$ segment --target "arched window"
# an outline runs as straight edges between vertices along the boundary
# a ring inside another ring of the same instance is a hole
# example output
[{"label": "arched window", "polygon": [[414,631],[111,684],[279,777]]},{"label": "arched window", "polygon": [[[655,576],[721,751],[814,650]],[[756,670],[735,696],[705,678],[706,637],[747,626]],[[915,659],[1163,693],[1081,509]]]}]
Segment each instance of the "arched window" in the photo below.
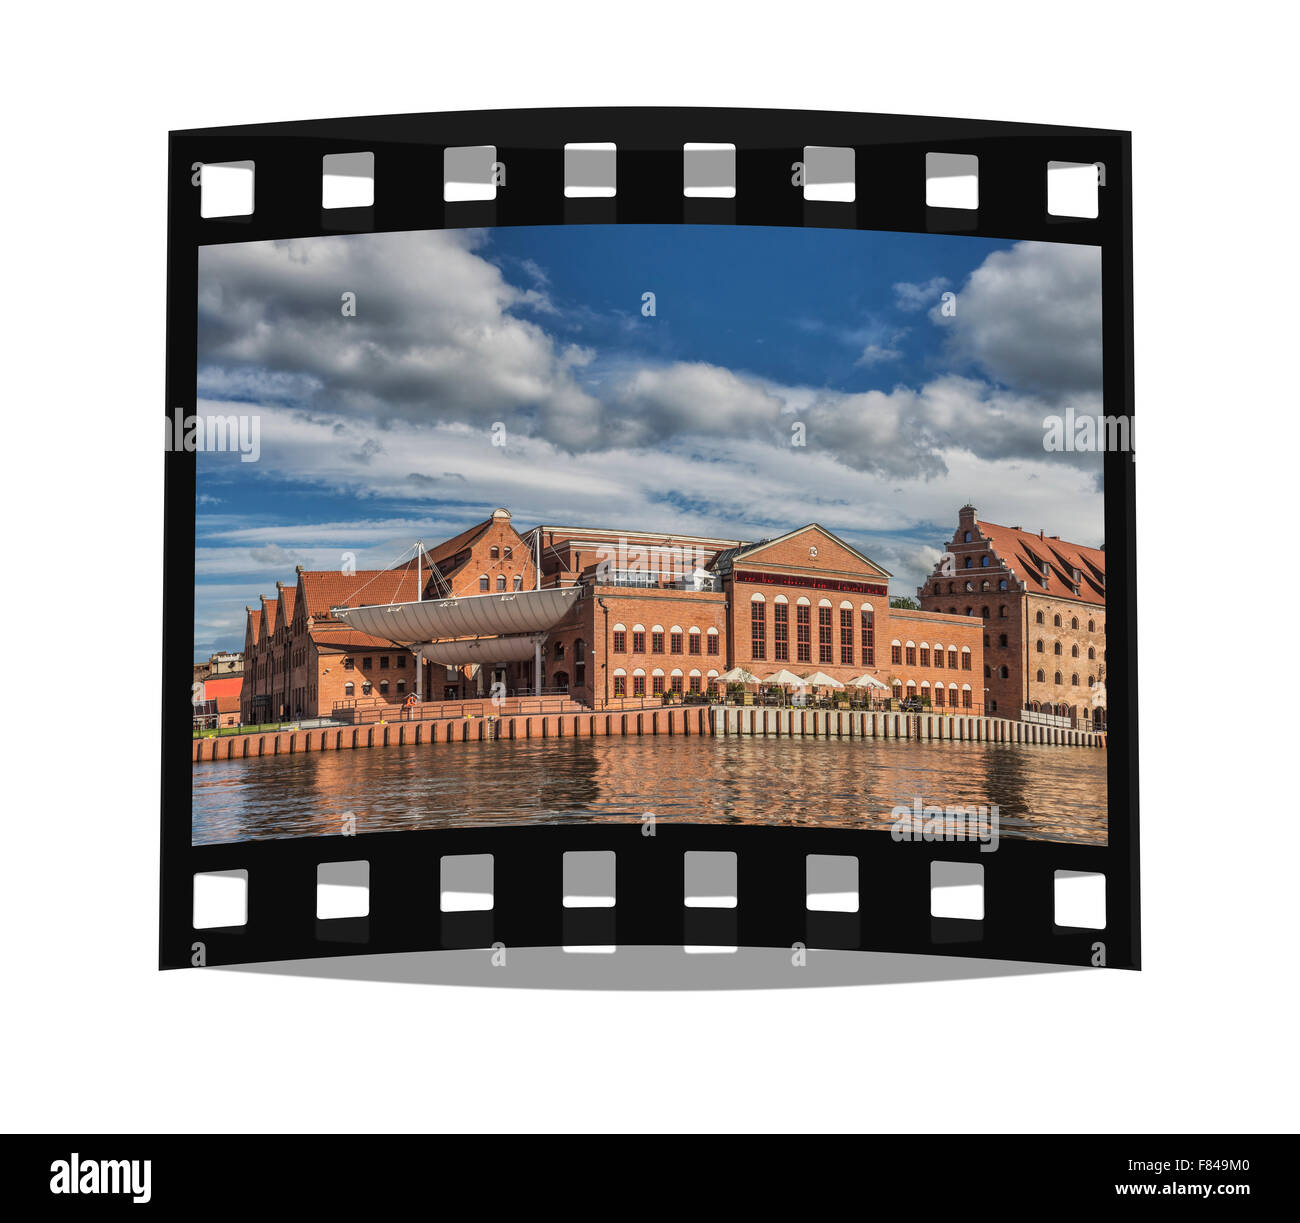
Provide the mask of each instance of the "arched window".
[{"label": "arched window", "polygon": [[1088,649],[1088,653],[1087,655],[1090,660],[1095,659],[1096,653],[1095,648],[1090,646]]},{"label": "arched window", "polygon": [[499,546],[494,545],[490,547],[490,558],[494,560],[499,559],[500,555],[500,551]]},{"label": "arched window", "polygon": [[966,531],[964,534],[964,542],[971,542],[972,536],[970,531]]},{"label": "arched window", "polygon": [[1093,619],[1089,619],[1087,626],[1088,632],[1093,633],[1095,630],[1095,623]]},{"label": "arched window", "polygon": [[1037,639],[1035,646],[1036,652],[1043,653],[1044,651],[1044,643],[1042,639]]},{"label": "arched window", "polygon": [[645,651],[645,630],[644,625],[638,623],[633,625],[632,634],[632,652],[638,654],[643,654]]},{"label": "arched window", "polygon": [[381,695],[387,695],[389,691],[389,681],[385,679],[380,682],[380,691]]},{"label": "arched window", "polygon": [[875,666],[874,607],[869,603],[863,603],[860,608],[861,622],[861,663],[866,666]]},{"label": "arched window", "polygon": [[905,645],[905,658],[906,664],[910,667],[916,665],[916,647],[914,641],[908,640]]},{"label": "arched window", "polygon": [[1071,679],[1071,686],[1079,686],[1079,677],[1077,673],[1073,673]]},{"label": "arched window", "polygon": [[1004,680],[1009,678],[1009,669],[1005,664],[999,668],[999,678],[1004,679]]},{"label": "arched window", "polygon": [[1077,630],[1079,626],[1079,622],[1077,617],[1072,617],[1071,622],[1071,627],[1073,630]]},{"label": "arched window", "polygon": [[901,665],[902,661],[902,645],[899,640],[895,639],[891,642],[891,665]]},{"label": "arched window", "polygon": [[585,639],[579,638],[574,641],[574,685],[580,687],[585,685],[586,647]]},{"label": "arched window", "polygon": [[711,627],[707,630],[706,639],[706,651],[709,656],[717,656],[719,653],[719,634],[717,628]]},{"label": "arched window", "polygon": [[964,558],[963,567],[968,569],[973,566],[973,558],[969,556]]},{"label": "arched window", "polygon": [[479,578],[479,588],[480,592],[488,592],[490,589],[490,582],[487,574],[481,574]]},{"label": "arched window", "polygon": [[1000,605],[999,610],[999,618],[1007,618],[1008,610],[1006,605]]},{"label": "arched window", "polygon": [[1090,690],[1094,685],[1095,681],[1095,677],[1090,673],[1087,678],[1087,683]]},{"label": "arched window", "polygon": [[1058,656],[1062,654],[1062,644],[1058,641],[1054,642],[1053,649],[1054,654]]},{"label": "arched window", "polygon": [[626,627],[622,623],[618,623],[613,626],[612,633],[612,653],[622,653],[626,652]]},{"label": "arched window", "polygon": [[989,665],[985,663],[984,668],[984,678],[991,678],[991,669]]},{"label": "arched window", "polygon": [[968,617],[973,616],[974,612],[973,607],[967,606],[964,614]]},{"label": "arched window", "polygon": [[949,581],[948,586],[948,593],[955,593],[955,583]]},{"label": "arched window", "polygon": [[1058,671],[1054,673],[1054,683],[1059,686],[1062,682],[1062,673]]},{"label": "arched window", "polygon": [[350,697],[354,695],[355,687],[353,682],[350,681],[345,683],[344,690],[346,696]]},{"label": "arched window", "polygon": [[1053,618],[1053,623],[1055,627],[1061,627],[1062,622],[1060,614],[1056,614]]},{"label": "arched window", "polygon": [[1006,579],[999,579],[998,589],[1004,591],[1008,589],[1008,583]]},{"label": "arched window", "polygon": [[665,650],[665,632],[662,624],[654,624],[650,631],[651,653],[658,654],[663,654]]},{"label": "arched window", "polygon": [[515,574],[513,577],[513,590],[517,592],[522,590],[523,577],[519,574]]},{"label": "arched window", "polygon": [[1036,673],[1036,681],[1040,683],[1045,682],[1045,673],[1043,669],[1038,669]]},{"label": "arched window", "polygon": [[988,606],[981,606],[981,617],[984,619],[988,619],[990,615],[990,610]]},{"label": "arched window", "polygon": [[698,626],[692,626],[689,630],[688,636],[689,648],[689,654],[699,656],[702,652],[702,633]]},{"label": "arched window", "polygon": [[988,555],[986,554],[981,557],[981,562],[980,560],[981,567],[988,567],[990,559]]},{"label": "arched window", "polygon": [[961,669],[968,671],[972,669],[972,654],[970,648],[963,646],[961,652]]},{"label": "arched window", "polygon": [[677,625],[672,625],[669,631],[670,652],[679,655],[684,652],[684,635],[681,626]]},{"label": "arched window", "polygon": [[367,680],[363,681],[362,690],[362,695],[370,696],[373,690],[373,684]]},{"label": "arched window", "polygon": [[496,588],[497,592],[504,592],[506,589],[506,575],[500,573],[496,578]]},{"label": "arched window", "polygon": [[1004,633],[999,635],[999,646],[1005,649],[1008,645],[1008,635]]},{"label": "arched window", "polygon": [[627,688],[626,673],[623,668],[618,668],[613,673],[613,694],[615,698],[622,698],[627,696]]},{"label": "arched window", "polygon": [[1040,610],[1036,612],[1036,623],[1040,625],[1044,623],[1044,613]]},{"label": "arched window", "polygon": [[1080,652],[1079,648],[1077,644],[1072,645],[1071,652],[1072,657],[1078,658],[1080,656]]}]

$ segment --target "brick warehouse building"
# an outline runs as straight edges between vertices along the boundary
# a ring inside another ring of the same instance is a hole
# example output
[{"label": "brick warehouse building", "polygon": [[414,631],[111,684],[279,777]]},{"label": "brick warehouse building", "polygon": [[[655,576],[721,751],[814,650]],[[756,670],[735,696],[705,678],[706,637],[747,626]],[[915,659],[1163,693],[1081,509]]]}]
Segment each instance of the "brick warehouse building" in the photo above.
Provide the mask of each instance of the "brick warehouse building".
[{"label": "brick warehouse building", "polygon": [[893,697],[915,697],[936,707],[984,712],[982,626],[957,613],[889,608],[887,571],[814,522],[774,539],[759,542],[602,528],[541,526],[517,535],[506,509],[427,553],[418,590],[415,560],[400,568],[352,573],[299,571],[296,586],[278,584],[277,598],[247,611],[245,720],[329,716],[339,702],[365,700],[399,706],[417,687],[412,650],[347,626],[329,609],[527,591],[540,587],[582,586],[582,596],[544,635],[540,678],[533,660],[451,666],[424,664],[421,687],[425,701],[487,696],[498,683],[510,694],[560,690],[588,707],[622,698],[705,691],[723,672],[740,665],[763,679],[781,669],[805,676],[819,670],[843,682],[870,673]]},{"label": "brick warehouse building", "polygon": [[1106,627],[1105,551],[1065,541],[1057,537],[979,521],[975,507],[966,504],[959,512],[959,521],[947,549],[952,561],[942,561],[917,592],[923,608],[978,619],[982,627],[989,714],[1018,718],[1022,710],[1064,717],[1083,729],[1105,726]]}]

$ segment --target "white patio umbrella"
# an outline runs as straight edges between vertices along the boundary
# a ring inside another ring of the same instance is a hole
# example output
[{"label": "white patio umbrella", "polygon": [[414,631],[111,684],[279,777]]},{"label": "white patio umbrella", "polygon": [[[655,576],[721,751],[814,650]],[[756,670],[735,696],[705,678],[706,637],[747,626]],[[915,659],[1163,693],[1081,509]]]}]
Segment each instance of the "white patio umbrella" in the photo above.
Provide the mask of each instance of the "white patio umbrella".
[{"label": "white patio umbrella", "polygon": [[887,689],[887,685],[872,675],[865,673],[849,681],[849,686],[860,687],[871,687],[883,689]]},{"label": "white patio umbrella", "polygon": [[836,689],[842,689],[846,686],[841,682],[821,671],[816,671],[805,677],[804,682],[813,687],[828,687]]},{"label": "white patio umbrella", "polygon": [[742,667],[736,666],[722,674],[719,678],[719,682],[729,684],[738,683],[743,684],[752,683],[756,684],[761,682],[756,675]]},{"label": "white patio umbrella", "polygon": [[800,676],[788,670],[783,668],[767,678],[764,682],[770,684],[801,687],[806,686],[807,682]]}]

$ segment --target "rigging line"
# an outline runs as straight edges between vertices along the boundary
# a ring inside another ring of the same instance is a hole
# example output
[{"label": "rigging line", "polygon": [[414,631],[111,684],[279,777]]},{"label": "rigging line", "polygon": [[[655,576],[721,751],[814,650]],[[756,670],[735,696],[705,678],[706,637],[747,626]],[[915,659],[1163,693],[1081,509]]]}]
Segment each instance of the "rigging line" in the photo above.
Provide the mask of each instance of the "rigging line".
[{"label": "rigging line", "polygon": [[348,597],[348,601],[358,595],[371,584],[378,579],[378,577],[387,572],[391,572],[392,568],[409,552],[417,545],[413,544],[404,549],[386,568],[378,570],[372,578],[351,593]]}]

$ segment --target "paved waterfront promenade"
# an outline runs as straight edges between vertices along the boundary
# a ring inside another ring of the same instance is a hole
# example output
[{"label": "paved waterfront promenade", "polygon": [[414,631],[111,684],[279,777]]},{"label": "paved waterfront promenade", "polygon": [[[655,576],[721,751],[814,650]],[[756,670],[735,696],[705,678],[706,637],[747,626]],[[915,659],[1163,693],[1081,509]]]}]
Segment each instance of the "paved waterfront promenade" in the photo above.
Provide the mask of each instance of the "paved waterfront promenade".
[{"label": "paved waterfront promenade", "polygon": [[995,742],[1009,744],[1105,747],[1107,734],[988,717],[913,713],[696,705],[593,712],[589,711],[398,721],[196,739],[193,744],[193,762],[413,744],[436,744],[501,739],[661,736],[734,736],[847,739],[880,738]]}]

